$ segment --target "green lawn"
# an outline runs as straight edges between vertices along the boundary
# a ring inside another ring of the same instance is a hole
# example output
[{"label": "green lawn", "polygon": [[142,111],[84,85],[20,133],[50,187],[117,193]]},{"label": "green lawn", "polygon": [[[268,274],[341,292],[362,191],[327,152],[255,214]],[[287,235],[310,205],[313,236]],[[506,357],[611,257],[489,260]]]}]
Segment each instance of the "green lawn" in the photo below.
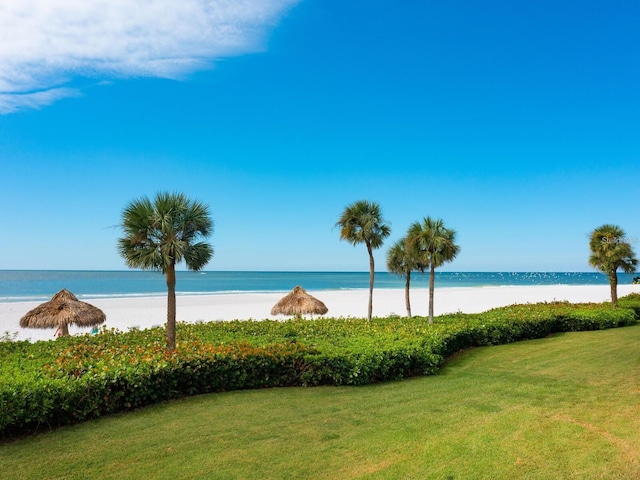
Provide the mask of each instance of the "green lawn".
[{"label": "green lawn", "polygon": [[103,419],[0,445],[0,479],[269,479],[347,479],[356,478],[411,479],[640,479],[640,325],[610,330],[562,334],[545,339],[470,350],[455,356],[439,375],[363,387],[321,387],[242,391],[194,397]]}]

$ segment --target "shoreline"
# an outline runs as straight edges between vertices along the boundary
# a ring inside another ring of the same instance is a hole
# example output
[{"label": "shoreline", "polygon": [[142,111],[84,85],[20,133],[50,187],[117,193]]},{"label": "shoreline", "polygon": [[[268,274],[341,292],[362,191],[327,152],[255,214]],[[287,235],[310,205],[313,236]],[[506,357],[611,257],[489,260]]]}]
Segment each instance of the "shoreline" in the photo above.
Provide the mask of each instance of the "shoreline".
[{"label": "shoreline", "polygon": [[[513,304],[564,301],[575,303],[599,303],[610,300],[610,285],[556,285],[522,286],[501,285],[476,287],[436,287],[434,303],[434,315],[457,312],[468,313],[477,313],[494,308]],[[270,315],[270,310],[287,292],[252,293],[178,294],[176,298],[177,306],[177,320],[186,322],[244,320],[285,319],[289,317]],[[165,325],[167,300],[165,296],[133,296],[81,299],[103,310],[107,316],[106,327],[126,331],[132,328],[146,328]],[[309,290],[308,292],[325,303],[329,310],[325,317],[367,317],[368,289],[351,289],[347,290]],[[0,302],[0,334],[18,332],[17,340],[53,340],[54,329],[24,329],[19,326],[19,321],[22,316],[43,302],[29,301],[25,302]],[[404,289],[374,289],[373,298],[373,315],[379,317],[393,315],[406,316]],[[411,307],[413,316],[426,316],[428,311],[428,288],[411,288]],[[618,285],[618,297],[634,292],[640,293],[640,285]],[[70,326],[70,334],[88,333],[90,329]]]}]

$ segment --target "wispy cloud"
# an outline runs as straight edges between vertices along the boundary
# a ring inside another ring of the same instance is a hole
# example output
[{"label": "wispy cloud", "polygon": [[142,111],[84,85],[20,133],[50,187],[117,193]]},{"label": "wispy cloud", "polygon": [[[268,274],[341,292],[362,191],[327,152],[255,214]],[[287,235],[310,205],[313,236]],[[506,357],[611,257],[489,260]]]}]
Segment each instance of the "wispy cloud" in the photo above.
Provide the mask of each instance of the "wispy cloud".
[{"label": "wispy cloud", "polygon": [[49,105],[62,98],[82,95],[79,91],[71,88],[51,88],[46,90],[30,93],[23,94],[19,93],[14,93],[8,94],[0,93],[0,113],[11,113],[26,109],[37,109]]},{"label": "wispy cloud", "polygon": [[265,31],[274,25],[287,9],[300,0],[46,0],[0,0],[0,114],[45,106],[61,98],[79,93],[68,85],[77,76],[93,78],[99,81],[130,77],[151,77],[178,78],[200,69],[210,67],[215,59],[259,50]]}]

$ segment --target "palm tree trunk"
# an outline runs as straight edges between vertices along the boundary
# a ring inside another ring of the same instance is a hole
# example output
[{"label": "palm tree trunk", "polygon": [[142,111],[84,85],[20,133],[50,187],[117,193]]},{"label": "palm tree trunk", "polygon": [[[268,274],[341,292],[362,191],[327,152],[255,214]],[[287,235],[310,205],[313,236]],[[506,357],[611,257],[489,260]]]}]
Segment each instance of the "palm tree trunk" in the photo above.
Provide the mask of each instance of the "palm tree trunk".
[{"label": "palm tree trunk", "polygon": [[411,273],[410,271],[406,273],[405,294],[405,300],[408,319],[412,317],[411,311],[410,300],[410,285]]},{"label": "palm tree trunk", "polygon": [[166,331],[167,351],[172,352],[176,350],[176,293],[175,289],[176,283],[175,264],[171,263],[166,272],[166,282],[168,290],[168,301],[167,316]]},{"label": "palm tree trunk", "polygon": [[616,270],[613,270],[609,275],[611,298],[613,308],[616,308],[618,299],[617,294],[617,285],[618,281],[617,274]]},{"label": "palm tree trunk", "polygon": [[372,317],[372,301],[374,282],[374,259],[371,245],[367,242],[367,248],[369,256],[370,270],[370,281],[369,292],[368,315],[368,320],[371,321]]},{"label": "palm tree trunk", "polygon": [[430,267],[429,284],[429,323],[432,324],[434,320],[434,297],[435,275],[435,267],[432,262]]}]

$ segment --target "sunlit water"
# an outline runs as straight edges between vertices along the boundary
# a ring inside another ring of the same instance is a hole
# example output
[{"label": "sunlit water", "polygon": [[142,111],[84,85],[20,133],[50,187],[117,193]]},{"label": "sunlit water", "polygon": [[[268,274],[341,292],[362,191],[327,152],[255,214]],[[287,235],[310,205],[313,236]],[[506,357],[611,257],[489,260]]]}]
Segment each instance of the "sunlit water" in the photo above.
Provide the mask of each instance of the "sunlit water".
[{"label": "sunlit water", "polygon": [[[33,301],[47,300],[62,288],[66,288],[80,298],[91,298],[166,295],[165,277],[159,272],[141,271],[0,271],[0,302]],[[298,284],[309,290],[336,290],[369,288],[368,272],[194,272],[179,271],[177,275],[177,294],[182,295],[289,291]],[[596,272],[436,272],[436,287],[522,286],[551,285],[601,285],[609,283],[606,276]],[[375,288],[404,288],[404,278],[384,272],[376,272],[375,277]],[[415,288],[427,288],[429,276],[414,272],[411,285]],[[619,284],[631,284],[634,274],[619,274]]]}]

